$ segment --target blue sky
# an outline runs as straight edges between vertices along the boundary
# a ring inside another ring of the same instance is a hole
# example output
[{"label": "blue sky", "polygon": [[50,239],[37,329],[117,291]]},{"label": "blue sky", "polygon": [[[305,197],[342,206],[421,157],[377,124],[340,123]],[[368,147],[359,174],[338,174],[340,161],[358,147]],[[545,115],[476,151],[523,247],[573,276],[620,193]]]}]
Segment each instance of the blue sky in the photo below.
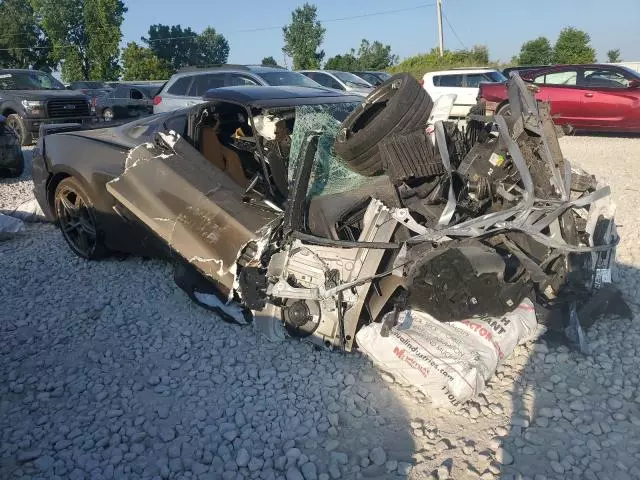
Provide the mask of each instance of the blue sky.
[{"label": "blue sky", "polygon": [[[640,62],[640,42],[638,36],[640,21],[640,0],[532,0],[444,0],[444,13],[459,39],[445,21],[445,48],[457,49],[483,43],[489,47],[491,59],[506,61],[516,54],[524,41],[544,35],[554,42],[560,29],[569,25],[588,31],[600,62],[606,60],[606,50],[620,47],[623,60]],[[284,60],[281,50],[283,43],[281,27],[290,21],[290,12],[297,6],[304,4],[304,0],[246,0],[239,2],[212,0],[125,0],[128,9],[123,26],[123,42],[139,40],[153,23],[188,26],[199,32],[209,24],[225,35],[230,44],[230,63],[259,63],[262,58],[271,55],[280,63]],[[420,7],[426,4],[435,4],[435,0],[317,0],[319,19],[326,20],[395,10],[408,9],[402,12],[341,21],[324,22],[326,32],[323,46],[327,58],[358,46],[362,37],[372,41],[377,40],[392,46],[392,51],[402,58],[426,51],[437,45],[437,27],[435,6]],[[246,30],[277,27],[258,31]]]}]

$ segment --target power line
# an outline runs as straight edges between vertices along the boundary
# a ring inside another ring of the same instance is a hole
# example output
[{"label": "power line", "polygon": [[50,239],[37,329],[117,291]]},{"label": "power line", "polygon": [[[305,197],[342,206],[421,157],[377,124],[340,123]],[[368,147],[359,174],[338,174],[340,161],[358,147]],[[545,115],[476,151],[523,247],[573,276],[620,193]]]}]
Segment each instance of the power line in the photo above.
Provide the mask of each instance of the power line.
[{"label": "power line", "polygon": [[[410,11],[435,6],[433,2],[428,4],[422,4],[412,7],[376,12],[351,16],[328,19],[320,19],[319,23],[327,23],[343,21],[371,17],[375,16],[386,15]],[[230,33],[243,33],[259,31],[282,29],[282,26],[275,26],[271,27],[262,27],[247,29],[242,29],[229,32]]]},{"label": "power line", "polygon": [[[434,6],[434,3],[427,3],[405,8],[375,12],[351,16],[328,19],[324,19],[318,20],[322,23],[328,23],[351,20],[398,13],[416,10]],[[239,29],[228,32],[226,34],[255,32],[273,30],[280,30],[283,26],[273,26],[269,27],[260,27],[248,29]],[[166,37],[166,38],[144,41],[148,44],[160,42],[164,42],[178,40],[194,40],[198,35],[190,35],[188,36]],[[0,49],[0,51],[35,50],[55,48],[51,46],[43,46],[39,47],[35,46],[33,47],[26,47],[4,48]],[[60,45],[56,48],[74,48],[76,45]]]},{"label": "power line", "polygon": [[454,35],[465,50],[467,49],[466,45],[464,43],[461,39],[452,25],[449,21],[445,13],[443,13],[443,16],[447,24],[450,28]]}]

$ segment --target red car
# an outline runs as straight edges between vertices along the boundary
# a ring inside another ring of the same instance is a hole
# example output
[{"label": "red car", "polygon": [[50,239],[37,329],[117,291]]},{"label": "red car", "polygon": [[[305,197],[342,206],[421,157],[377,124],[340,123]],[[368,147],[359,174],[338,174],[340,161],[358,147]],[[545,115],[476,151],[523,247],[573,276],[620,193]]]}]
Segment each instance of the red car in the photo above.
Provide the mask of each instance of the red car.
[{"label": "red car", "polygon": [[[624,67],[611,65],[594,64],[590,65],[570,65],[552,66],[520,73],[523,80],[535,84],[537,88],[536,99],[543,101],[549,101],[551,105],[551,112],[556,124],[565,126],[569,129],[597,131],[640,132],[640,74]],[[509,109],[506,85],[498,83],[480,83],[479,100],[484,102],[487,115],[500,114],[508,114]]]}]

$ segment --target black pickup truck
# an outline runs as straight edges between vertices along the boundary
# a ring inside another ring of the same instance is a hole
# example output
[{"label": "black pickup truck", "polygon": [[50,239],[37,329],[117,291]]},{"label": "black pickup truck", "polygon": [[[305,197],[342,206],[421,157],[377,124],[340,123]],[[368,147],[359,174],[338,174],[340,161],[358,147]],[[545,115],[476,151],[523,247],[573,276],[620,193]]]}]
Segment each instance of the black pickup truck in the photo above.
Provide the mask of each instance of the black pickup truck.
[{"label": "black pickup truck", "polygon": [[47,73],[35,70],[13,69],[0,69],[0,114],[7,117],[6,123],[18,133],[22,145],[31,145],[37,138],[42,125],[53,123],[91,123],[95,121],[95,116],[87,96],[81,93],[66,90],[63,84]]}]

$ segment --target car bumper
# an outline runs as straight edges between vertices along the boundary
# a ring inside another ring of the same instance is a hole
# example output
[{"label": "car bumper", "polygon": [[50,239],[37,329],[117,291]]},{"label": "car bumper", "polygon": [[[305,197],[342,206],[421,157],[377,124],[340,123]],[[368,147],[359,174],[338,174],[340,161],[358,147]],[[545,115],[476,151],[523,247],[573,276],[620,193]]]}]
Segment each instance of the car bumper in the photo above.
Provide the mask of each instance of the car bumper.
[{"label": "car bumper", "polygon": [[40,141],[33,151],[32,170],[32,177],[34,186],[33,193],[45,216],[48,221],[55,221],[55,216],[48,201],[47,186],[50,180],[50,174],[47,168],[41,149],[42,141]]}]

